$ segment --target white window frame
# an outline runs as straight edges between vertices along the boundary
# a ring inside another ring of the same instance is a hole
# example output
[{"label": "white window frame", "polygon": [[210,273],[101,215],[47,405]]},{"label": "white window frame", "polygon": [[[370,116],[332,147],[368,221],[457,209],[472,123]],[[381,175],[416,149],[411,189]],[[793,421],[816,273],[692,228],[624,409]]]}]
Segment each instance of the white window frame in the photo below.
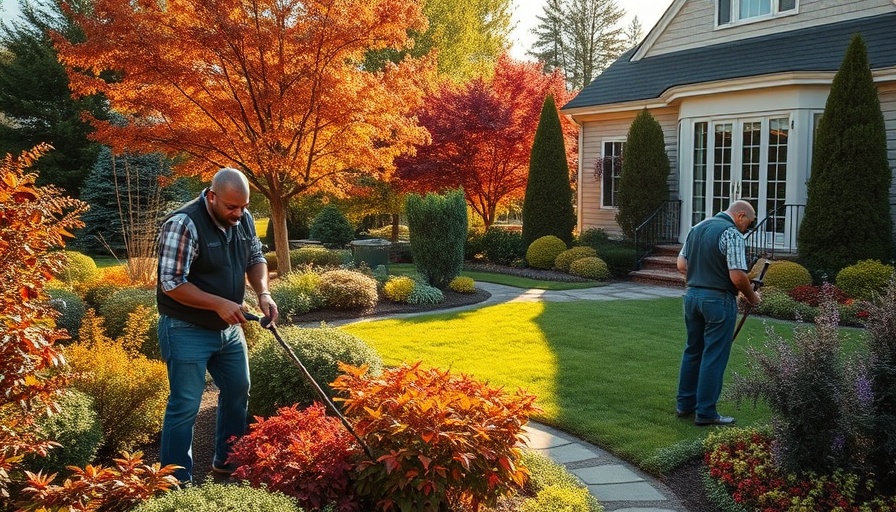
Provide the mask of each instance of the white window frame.
[{"label": "white window frame", "polygon": [[[604,158],[607,156],[605,152],[606,146],[608,144],[614,144],[619,143],[622,147],[622,155],[624,155],[624,147],[626,143],[626,137],[616,137],[614,138],[609,138],[601,140],[601,166]],[[608,210],[617,210],[619,206],[610,205],[606,205],[605,202],[606,187],[604,185],[606,177],[602,173],[600,183],[601,194],[600,201],[600,208]],[[603,166],[601,170],[603,173]],[[621,166],[620,168],[620,174],[621,172]],[[610,179],[612,182],[612,177]]]},{"label": "white window frame", "polygon": [[784,0],[771,0],[771,13],[745,18],[740,18],[740,9],[742,1],[752,1],[750,0],[725,0],[729,5],[730,10],[728,23],[719,23],[721,4],[723,0],[715,0],[715,10],[714,25],[716,29],[724,29],[752,23],[759,22],[775,18],[795,15],[799,13],[800,1],[794,0],[794,8],[784,11],[780,11],[780,3]]}]

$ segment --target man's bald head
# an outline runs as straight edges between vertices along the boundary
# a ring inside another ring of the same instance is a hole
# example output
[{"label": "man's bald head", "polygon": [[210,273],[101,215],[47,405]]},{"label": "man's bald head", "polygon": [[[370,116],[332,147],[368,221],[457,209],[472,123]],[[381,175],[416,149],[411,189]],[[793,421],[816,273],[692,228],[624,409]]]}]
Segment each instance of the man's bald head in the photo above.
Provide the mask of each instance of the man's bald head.
[{"label": "man's bald head", "polygon": [[730,204],[725,213],[729,215],[734,221],[738,229],[742,233],[746,233],[756,218],[755,208],[748,202],[744,200],[737,200]]},{"label": "man's bald head", "polygon": [[234,192],[249,195],[249,184],[247,179],[243,173],[236,169],[230,168],[221,168],[214,176],[210,186],[211,190],[218,194],[222,194],[228,192]]}]

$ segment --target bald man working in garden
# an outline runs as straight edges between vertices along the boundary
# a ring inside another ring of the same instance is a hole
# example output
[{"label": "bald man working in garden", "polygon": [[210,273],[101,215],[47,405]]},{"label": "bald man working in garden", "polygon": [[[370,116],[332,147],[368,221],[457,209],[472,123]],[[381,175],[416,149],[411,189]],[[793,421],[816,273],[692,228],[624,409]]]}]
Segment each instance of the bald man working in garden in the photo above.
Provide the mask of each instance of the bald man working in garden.
[{"label": "bald man working in garden", "polygon": [[247,411],[250,383],[246,342],[240,323],[246,322],[242,309],[247,279],[258,297],[258,304],[264,315],[276,321],[278,313],[268,287],[268,269],[251,215],[246,209],[249,203],[249,185],[245,176],[237,169],[223,168],[216,173],[209,187],[196,199],[170,214],[162,223],[159,238],[157,301],[159,313],[158,335],[162,358],[166,362],[170,389],[162,430],[160,458],[163,465],[174,464],[183,467],[174,474],[183,483],[192,482],[192,452],[193,430],[205,386],[206,370],[210,374],[219,390],[215,449],[212,470],[228,475],[234,468],[226,462],[230,452],[229,439],[243,435],[247,427]]},{"label": "bald man working in garden", "polygon": [[687,340],[681,363],[676,413],[677,417],[689,417],[695,413],[695,425],[730,425],[736,421],[733,417],[720,415],[715,408],[721,393],[724,374],[730,354],[737,315],[737,293],[741,293],[751,305],[757,305],[761,300],[759,295],[753,288],[748,276],[744,236],[756,217],[755,209],[747,201],[739,200],[732,203],[727,210],[701,222],[692,228],[677,259],[677,268],[686,275],[687,289],[684,298],[684,316],[687,334]]}]

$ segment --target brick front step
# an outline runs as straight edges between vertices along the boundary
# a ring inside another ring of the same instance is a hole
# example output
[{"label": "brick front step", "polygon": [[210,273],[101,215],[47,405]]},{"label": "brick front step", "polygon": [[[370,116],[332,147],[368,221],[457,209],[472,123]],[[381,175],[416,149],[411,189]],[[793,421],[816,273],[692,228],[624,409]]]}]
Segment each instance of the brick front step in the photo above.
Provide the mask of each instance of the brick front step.
[{"label": "brick front step", "polygon": [[677,271],[663,270],[642,270],[630,272],[629,277],[635,282],[674,287],[685,287],[685,277]]},{"label": "brick front step", "polygon": [[654,270],[677,271],[677,256],[665,255],[652,255],[645,258],[644,259],[641,264],[641,270]]}]

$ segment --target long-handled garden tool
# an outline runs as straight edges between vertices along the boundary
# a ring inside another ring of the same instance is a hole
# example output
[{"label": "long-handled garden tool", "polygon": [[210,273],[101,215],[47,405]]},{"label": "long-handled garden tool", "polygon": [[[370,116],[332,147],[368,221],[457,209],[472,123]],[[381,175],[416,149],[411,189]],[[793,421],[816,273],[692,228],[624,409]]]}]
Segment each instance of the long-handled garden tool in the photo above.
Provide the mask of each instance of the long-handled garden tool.
[{"label": "long-handled garden tool", "polygon": [[[770,261],[765,259],[764,265],[757,279],[751,281],[753,285],[753,290],[758,291],[762,287],[765,274],[770,265]],[[732,342],[737,336],[751,312],[753,305],[747,302],[741,319],[736,329],[732,338]]]},{"label": "long-handled garden tool", "polygon": [[275,324],[267,317],[259,317],[250,313],[244,312],[244,316],[247,320],[254,321],[259,321],[260,325],[271,332],[292,361],[299,369],[307,383],[311,385],[324,403],[326,407],[338,417],[348,432],[352,434],[371,461],[376,462],[370,449],[367,445],[356,432],[348,421],[313,377],[289,345],[282,338]]}]

